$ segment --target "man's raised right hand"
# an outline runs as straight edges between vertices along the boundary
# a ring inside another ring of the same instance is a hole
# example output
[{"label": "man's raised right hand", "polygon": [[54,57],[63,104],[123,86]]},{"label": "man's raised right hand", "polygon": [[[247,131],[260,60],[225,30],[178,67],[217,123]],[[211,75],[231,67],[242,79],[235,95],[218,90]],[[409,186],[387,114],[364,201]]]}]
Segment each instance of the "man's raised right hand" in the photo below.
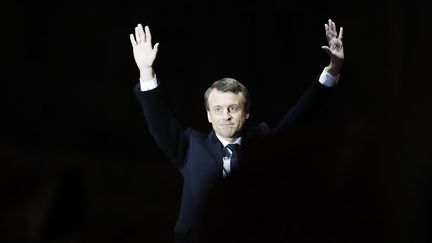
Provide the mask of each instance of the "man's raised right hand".
[{"label": "man's raised right hand", "polygon": [[135,28],[135,36],[132,34],[130,34],[130,38],[131,44],[133,48],[133,52],[135,61],[140,71],[141,79],[150,80],[154,78],[153,70],[152,66],[157,54],[158,50],[159,42],[152,46],[151,35],[149,27],[145,25],[145,31],[140,23]]}]

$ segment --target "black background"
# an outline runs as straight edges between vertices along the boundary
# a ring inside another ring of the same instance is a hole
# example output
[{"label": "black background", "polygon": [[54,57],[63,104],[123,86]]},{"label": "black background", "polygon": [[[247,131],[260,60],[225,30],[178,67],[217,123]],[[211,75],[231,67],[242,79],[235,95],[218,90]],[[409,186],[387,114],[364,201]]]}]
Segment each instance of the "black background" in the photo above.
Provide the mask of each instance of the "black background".
[{"label": "black background", "polygon": [[344,28],[345,63],[341,76],[341,81],[322,113],[307,129],[312,136],[296,138],[304,147],[308,176],[302,189],[308,190],[318,184],[330,188],[332,201],[350,216],[345,218],[350,242],[430,242],[431,210],[431,153],[429,148],[431,133],[431,79],[429,73],[432,37],[429,25],[431,10],[427,1],[328,1],[317,3],[310,1],[275,1],[253,0],[205,2],[191,1],[80,2],[76,1],[32,3],[17,1],[1,7],[2,50],[3,68],[1,73],[0,104],[1,113],[0,144],[1,242],[171,242],[181,195],[181,177],[155,144],[149,134],[141,110],[131,90],[138,81],[139,73],[134,62],[129,37],[138,23],[151,26],[154,41],[160,43],[155,69],[171,108],[181,123],[206,132],[210,130],[202,101],[202,93],[211,81],[224,77],[233,77],[243,82],[250,90],[253,100],[251,124],[264,120],[274,125],[329,62],[321,46],[326,44],[323,25],[330,18]]}]

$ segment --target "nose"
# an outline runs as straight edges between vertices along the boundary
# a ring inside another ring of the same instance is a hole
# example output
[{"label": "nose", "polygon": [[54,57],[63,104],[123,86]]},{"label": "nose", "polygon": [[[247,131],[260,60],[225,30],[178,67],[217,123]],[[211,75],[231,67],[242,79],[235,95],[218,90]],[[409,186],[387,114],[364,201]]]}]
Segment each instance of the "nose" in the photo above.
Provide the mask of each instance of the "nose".
[{"label": "nose", "polygon": [[223,113],[223,119],[228,120],[232,119],[231,113],[230,113],[228,109],[226,109]]}]

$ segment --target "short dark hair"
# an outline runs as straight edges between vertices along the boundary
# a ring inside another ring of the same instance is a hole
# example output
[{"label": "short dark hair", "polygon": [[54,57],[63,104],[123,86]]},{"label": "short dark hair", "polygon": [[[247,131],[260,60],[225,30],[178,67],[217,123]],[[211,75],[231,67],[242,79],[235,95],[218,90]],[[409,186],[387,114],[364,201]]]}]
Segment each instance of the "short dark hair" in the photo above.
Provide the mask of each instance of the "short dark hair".
[{"label": "short dark hair", "polygon": [[235,94],[242,93],[245,99],[245,103],[244,105],[246,113],[250,111],[250,100],[249,93],[245,86],[243,84],[236,80],[232,78],[223,78],[213,82],[211,86],[205,91],[204,96],[204,101],[206,109],[209,110],[208,98],[212,90],[215,89],[222,92],[231,92]]}]

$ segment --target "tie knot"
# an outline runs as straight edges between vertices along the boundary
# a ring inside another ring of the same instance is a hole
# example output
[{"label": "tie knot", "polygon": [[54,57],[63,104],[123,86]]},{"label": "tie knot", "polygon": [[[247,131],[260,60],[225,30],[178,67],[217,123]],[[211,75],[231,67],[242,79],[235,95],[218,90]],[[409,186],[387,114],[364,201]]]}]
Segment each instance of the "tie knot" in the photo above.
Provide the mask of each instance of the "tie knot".
[{"label": "tie knot", "polygon": [[225,147],[228,147],[233,153],[238,152],[240,145],[236,143],[232,144],[229,144]]}]

